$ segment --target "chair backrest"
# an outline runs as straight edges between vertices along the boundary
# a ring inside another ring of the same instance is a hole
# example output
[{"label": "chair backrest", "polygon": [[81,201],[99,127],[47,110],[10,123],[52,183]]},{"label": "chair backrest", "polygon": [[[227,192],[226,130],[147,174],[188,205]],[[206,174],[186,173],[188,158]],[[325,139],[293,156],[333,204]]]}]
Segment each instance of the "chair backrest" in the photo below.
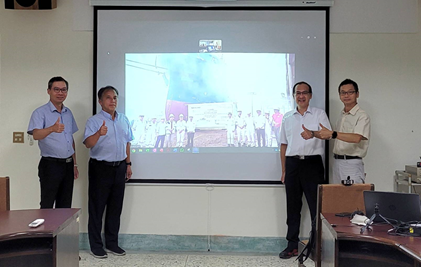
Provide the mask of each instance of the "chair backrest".
[{"label": "chair backrest", "polygon": [[374,191],[374,184],[355,184],[347,186],[340,184],[323,184],[319,185],[318,192],[317,215],[316,230],[316,248],[315,259],[314,259],[316,267],[321,265],[321,229],[322,223],[320,217],[320,213],[338,213],[347,212],[351,213],[358,210],[365,213],[364,196],[363,191]]},{"label": "chair backrest", "polygon": [[374,191],[374,184],[355,184],[350,186],[346,186],[341,184],[325,184],[319,185],[318,196],[318,213],[332,213],[349,212],[353,212],[359,210],[365,213],[365,209],[363,191]]},{"label": "chair backrest", "polygon": [[10,210],[10,192],[9,181],[9,177],[0,177],[0,211],[3,211]]}]

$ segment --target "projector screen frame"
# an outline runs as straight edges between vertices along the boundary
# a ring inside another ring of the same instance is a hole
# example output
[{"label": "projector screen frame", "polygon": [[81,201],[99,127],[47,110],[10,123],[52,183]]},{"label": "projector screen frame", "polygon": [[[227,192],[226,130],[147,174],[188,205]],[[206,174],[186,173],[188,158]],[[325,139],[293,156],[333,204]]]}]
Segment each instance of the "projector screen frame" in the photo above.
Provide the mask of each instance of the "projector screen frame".
[{"label": "projector screen frame", "polygon": [[[329,44],[330,38],[329,34],[330,30],[330,8],[327,6],[309,6],[301,7],[281,6],[277,7],[269,6],[266,7],[262,6],[234,6],[203,7],[193,6],[182,6],[178,7],[170,6],[94,6],[94,35],[93,46],[94,50],[93,57],[93,89],[92,93],[93,101],[93,107],[92,112],[94,116],[97,112],[98,105],[97,90],[99,89],[97,80],[98,44],[98,12],[102,10],[184,10],[217,11],[221,10],[238,11],[276,11],[280,10],[295,11],[325,11],[325,38],[325,108],[326,114],[329,114]],[[144,179],[131,179],[126,183],[131,184],[201,184],[240,185],[283,185],[281,181],[257,180],[227,180],[211,179],[207,180],[203,179]],[[329,164],[329,142],[325,141],[325,148],[324,162],[325,170],[325,183],[328,183],[329,179],[329,171],[327,171]]]}]

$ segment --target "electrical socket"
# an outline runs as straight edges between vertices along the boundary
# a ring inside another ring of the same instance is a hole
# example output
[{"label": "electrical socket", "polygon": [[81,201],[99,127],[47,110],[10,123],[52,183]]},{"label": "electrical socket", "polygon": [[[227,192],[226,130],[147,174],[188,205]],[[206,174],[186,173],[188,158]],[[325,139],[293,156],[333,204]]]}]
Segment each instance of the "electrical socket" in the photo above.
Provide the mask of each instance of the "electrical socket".
[{"label": "electrical socket", "polygon": [[13,143],[24,143],[24,132],[13,132]]}]

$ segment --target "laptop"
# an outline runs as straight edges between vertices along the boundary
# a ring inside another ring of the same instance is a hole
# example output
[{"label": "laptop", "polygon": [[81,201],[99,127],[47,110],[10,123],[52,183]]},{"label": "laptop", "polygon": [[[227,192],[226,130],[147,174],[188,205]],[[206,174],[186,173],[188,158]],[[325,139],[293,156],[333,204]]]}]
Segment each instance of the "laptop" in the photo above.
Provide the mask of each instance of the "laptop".
[{"label": "laptop", "polygon": [[[370,219],[374,212],[376,204],[378,204],[379,214],[394,223],[395,222],[392,220],[404,222],[419,221],[421,220],[421,212],[420,197],[418,194],[402,193],[391,192],[371,191],[364,191],[364,200],[366,212],[366,216]],[[380,216],[376,216],[373,222],[383,222],[383,220]]]}]

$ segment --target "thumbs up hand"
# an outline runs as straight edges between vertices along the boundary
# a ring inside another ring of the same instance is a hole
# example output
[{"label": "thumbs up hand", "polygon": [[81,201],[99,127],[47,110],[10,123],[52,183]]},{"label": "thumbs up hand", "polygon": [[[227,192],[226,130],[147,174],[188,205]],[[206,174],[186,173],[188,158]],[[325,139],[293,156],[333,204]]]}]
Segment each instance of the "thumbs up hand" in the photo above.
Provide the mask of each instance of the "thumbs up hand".
[{"label": "thumbs up hand", "polygon": [[320,123],[321,130],[319,132],[321,140],[322,139],[326,140],[331,138],[332,137],[333,131],[332,131],[328,129]]},{"label": "thumbs up hand", "polygon": [[305,127],[303,123],[302,126],[302,127],[304,131],[301,134],[302,138],[306,140],[310,139],[314,137],[314,133]]},{"label": "thumbs up hand", "polygon": [[58,133],[60,133],[64,131],[65,125],[61,123],[60,122],[60,115],[57,120],[52,126],[52,131]]},{"label": "thumbs up hand", "polygon": [[104,120],[102,125],[98,131],[98,132],[100,135],[101,136],[107,135],[106,134],[108,130],[107,126],[105,124],[105,120]]}]

